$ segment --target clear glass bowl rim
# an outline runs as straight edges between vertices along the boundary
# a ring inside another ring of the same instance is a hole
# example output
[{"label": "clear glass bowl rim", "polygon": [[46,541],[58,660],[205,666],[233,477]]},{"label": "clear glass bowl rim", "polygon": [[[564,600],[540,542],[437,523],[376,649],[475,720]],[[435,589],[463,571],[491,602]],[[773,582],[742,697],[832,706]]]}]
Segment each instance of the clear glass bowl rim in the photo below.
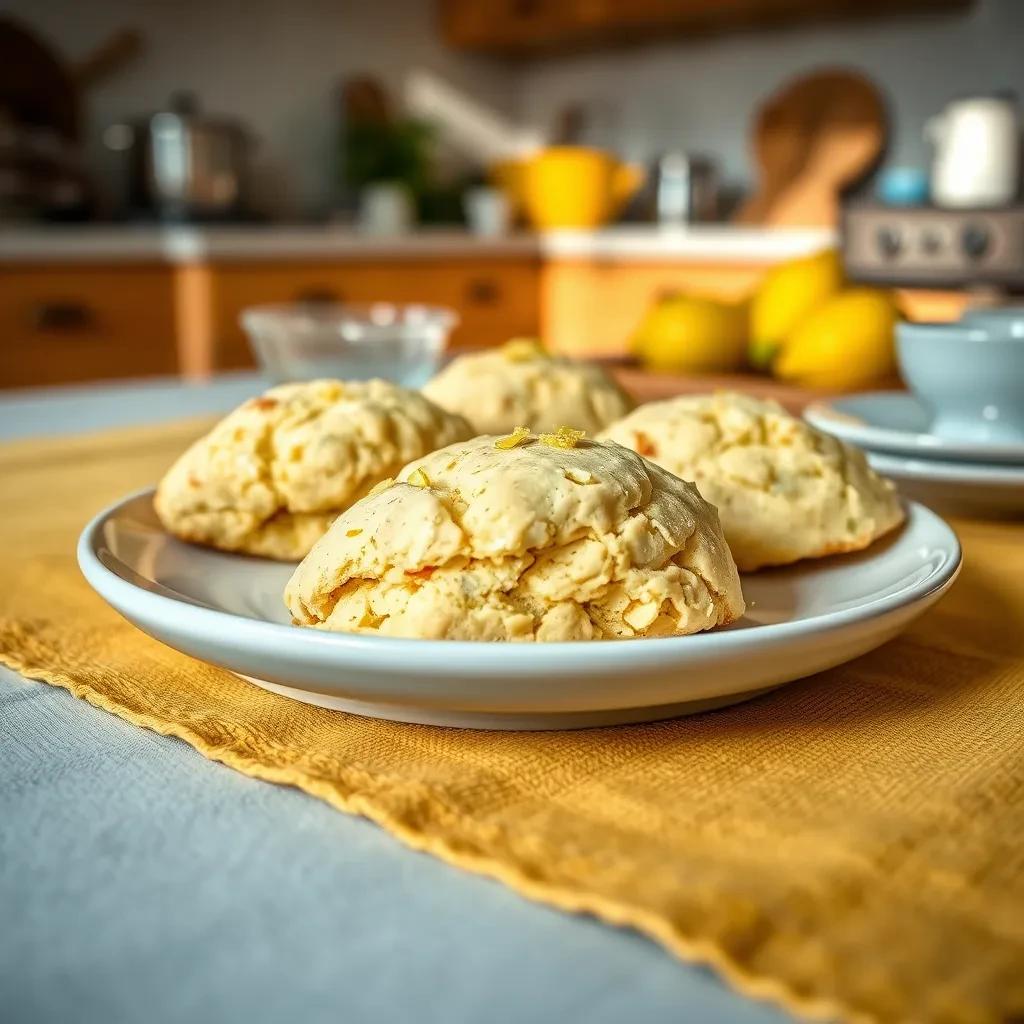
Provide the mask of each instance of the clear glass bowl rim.
[{"label": "clear glass bowl rim", "polygon": [[[246,330],[261,333],[267,330],[284,330],[296,333],[314,331],[339,330],[347,326],[366,334],[393,332],[398,328],[403,331],[438,330],[450,331],[460,320],[458,313],[451,308],[423,303],[363,302],[297,302],[257,305],[244,308],[239,317],[241,324]],[[390,310],[395,316],[382,322],[374,318],[373,311]]]}]

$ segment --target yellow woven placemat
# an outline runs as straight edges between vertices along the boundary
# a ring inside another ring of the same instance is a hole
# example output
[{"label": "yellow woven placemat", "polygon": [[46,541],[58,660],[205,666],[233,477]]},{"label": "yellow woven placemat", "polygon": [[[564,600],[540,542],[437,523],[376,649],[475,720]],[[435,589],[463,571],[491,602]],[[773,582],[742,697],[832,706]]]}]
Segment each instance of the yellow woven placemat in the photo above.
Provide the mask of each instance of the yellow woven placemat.
[{"label": "yellow woven placemat", "polygon": [[896,642],[847,666],[722,712],[652,725],[565,733],[483,733],[378,722],[292,703],[167,649],[124,622],[87,588],[74,563],[75,538],[87,518],[108,502],[153,480],[199,428],[194,423],[60,441],[21,443],[0,449],[0,660],[34,678],[56,684],[134,723],[181,738],[205,755],[261,779],[294,785],[346,811],[368,816],[409,844],[469,870],[493,876],[529,897],[641,930],[681,957],[709,963],[737,989],[803,1013],[859,1021],[995,1022],[1024,1010],[1024,525],[959,523],[967,561],[961,579],[944,601]]}]

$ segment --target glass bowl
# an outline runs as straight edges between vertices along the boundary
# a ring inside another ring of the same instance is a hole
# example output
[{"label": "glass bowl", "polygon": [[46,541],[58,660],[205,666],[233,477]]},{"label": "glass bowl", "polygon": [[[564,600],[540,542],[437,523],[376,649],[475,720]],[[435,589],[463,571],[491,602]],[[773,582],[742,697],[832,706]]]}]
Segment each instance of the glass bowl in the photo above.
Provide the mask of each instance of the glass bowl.
[{"label": "glass bowl", "polygon": [[415,304],[402,305],[387,303],[355,304],[310,303],[251,307],[242,311],[240,321],[249,338],[251,348],[266,376],[275,384],[328,377],[355,380],[382,377],[409,388],[421,387],[435,372],[458,317],[451,309]]}]

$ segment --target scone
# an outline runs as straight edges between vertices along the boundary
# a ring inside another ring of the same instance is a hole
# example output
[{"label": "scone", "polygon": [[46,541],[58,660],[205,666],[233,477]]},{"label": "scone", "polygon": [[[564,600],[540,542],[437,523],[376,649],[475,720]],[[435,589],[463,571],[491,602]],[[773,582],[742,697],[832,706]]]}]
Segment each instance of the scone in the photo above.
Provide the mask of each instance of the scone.
[{"label": "scone", "polygon": [[718,394],[690,396],[644,405],[606,430],[601,437],[623,444],[681,477],[695,482],[701,494],[718,508],[724,532],[741,571],[862,549],[903,521],[904,514],[893,485],[873,472],[861,452],[791,416],[778,404],[735,393]]},{"label": "scone", "polygon": [[338,514],[412,459],[473,434],[463,417],[443,411],[418,393],[382,380],[351,382],[320,380],[276,387],[238,407],[184,453],[161,480],[155,499],[156,512],[167,530],[183,539],[223,549],[294,561],[301,560]]},{"label": "scone", "polygon": [[627,413],[633,404],[600,366],[548,354],[534,341],[524,339],[510,342],[498,349],[457,357],[423,388],[423,394],[444,408],[463,415],[481,435],[504,433],[526,424],[539,431],[553,430],[562,423],[593,434]]},{"label": "scone", "polygon": [[484,436],[440,450],[402,469],[397,482],[386,484],[341,515],[294,572],[284,596],[296,624],[336,631],[407,637],[492,641],[556,641],[688,634],[730,622],[745,612],[738,575],[713,509],[694,488],[620,446],[583,440],[565,427],[554,436],[517,432],[509,438]]}]

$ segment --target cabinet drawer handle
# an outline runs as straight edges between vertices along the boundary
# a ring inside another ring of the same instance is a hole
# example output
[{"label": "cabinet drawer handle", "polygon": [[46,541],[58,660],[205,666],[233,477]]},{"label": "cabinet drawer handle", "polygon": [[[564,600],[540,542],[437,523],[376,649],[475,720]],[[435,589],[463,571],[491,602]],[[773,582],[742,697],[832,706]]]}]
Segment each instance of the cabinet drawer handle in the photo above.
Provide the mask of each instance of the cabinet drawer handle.
[{"label": "cabinet drawer handle", "polygon": [[88,331],[97,327],[97,317],[94,311],[84,303],[73,300],[54,300],[39,302],[33,309],[31,315],[32,323],[37,330],[75,333]]},{"label": "cabinet drawer handle", "polygon": [[475,305],[495,305],[501,298],[501,289],[499,285],[494,279],[486,278],[473,278],[466,285],[466,297],[468,302]]},{"label": "cabinet drawer handle", "polygon": [[342,296],[338,291],[327,286],[312,286],[296,293],[294,301],[301,304],[324,304],[337,303],[343,301]]}]

